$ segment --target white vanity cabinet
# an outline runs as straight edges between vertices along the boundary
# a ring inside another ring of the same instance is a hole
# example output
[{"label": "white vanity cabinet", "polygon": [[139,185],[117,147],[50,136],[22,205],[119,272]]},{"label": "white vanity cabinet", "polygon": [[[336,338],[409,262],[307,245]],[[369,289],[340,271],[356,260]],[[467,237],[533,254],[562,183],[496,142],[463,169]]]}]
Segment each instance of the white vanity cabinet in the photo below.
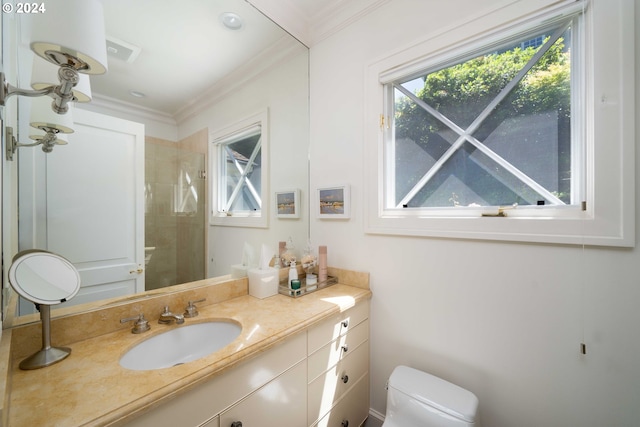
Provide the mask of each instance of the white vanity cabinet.
[{"label": "white vanity cabinet", "polygon": [[307,336],[308,356],[308,407],[307,422],[309,426],[344,427],[348,426],[359,427],[367,417],[369,408],[369,303],[367,301],[335,316],[308,330]]},{"label": "white vanity cabinet", "polygon": [[367,417],[369,406],[369,302],[367,301],[323,321],[319,324],[295,335],[261,354],[226,371],[212,379],[185,392],[126,423],[126,427],[173,427],[177,426],[196,427],[295,427],[310,426],[335,427],[359,427]]}]

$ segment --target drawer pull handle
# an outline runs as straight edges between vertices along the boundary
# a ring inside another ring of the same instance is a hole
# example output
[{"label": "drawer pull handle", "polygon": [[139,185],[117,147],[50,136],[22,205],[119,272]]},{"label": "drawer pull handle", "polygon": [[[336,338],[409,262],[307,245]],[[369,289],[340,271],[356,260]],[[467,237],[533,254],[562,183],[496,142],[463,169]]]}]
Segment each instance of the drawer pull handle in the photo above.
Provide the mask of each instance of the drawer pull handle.
[{"label": "drawer pull handle", "polygon": [[242,422],[240,421],[236,421],[232,422],[232,423],[230,427],[242,427]]},{"label": "drawer pull handle", "polygon": [[342,427],[348,427],[349,425],[349,421],[347,420],[343,420],[341,424]]},{"label": "drawer pull handle", "polygon": [[348,318],[347,320],[342,321],[342,326],[345,328],[347,328],[349,324]]},{"label": "drawer pull handle", "polygon": [[344,353],[348,352],[348,345],[346,344],[341,347],[341,348]]},{"label": "drawer pull handle", "polygon": [[347,374],[345,372],[341,378],[341,379],[345,384],[348,383],[349,378]]}]

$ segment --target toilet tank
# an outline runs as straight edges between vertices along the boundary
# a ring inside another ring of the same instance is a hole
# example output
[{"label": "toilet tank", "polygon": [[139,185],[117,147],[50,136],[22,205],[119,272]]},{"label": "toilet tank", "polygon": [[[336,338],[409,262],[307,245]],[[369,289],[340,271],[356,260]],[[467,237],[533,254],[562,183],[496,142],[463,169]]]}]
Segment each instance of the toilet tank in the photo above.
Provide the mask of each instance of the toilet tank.
[{"label": "toilet tank", "polygon": [[389,379],[388,388],[387,413],[383,427],[477,427],[476,418],[478,403],[477,397],[469,391],[430,374],[405,366],[397,366]]}]

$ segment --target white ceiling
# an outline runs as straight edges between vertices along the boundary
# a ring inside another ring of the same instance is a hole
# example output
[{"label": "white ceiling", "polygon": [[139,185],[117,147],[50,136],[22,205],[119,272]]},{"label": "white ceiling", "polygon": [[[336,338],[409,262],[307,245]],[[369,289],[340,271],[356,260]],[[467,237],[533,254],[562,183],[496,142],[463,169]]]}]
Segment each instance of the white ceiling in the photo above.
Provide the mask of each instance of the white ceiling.
[{"label": "white ceiling", "polygon": [[[230,78],[236,70],[266,66],[277,58],[278,52],[291,44],[293,38],[259,12],[256,8],[276,21],[297,38],[309,46],[327,36],[369,10],[391,0],[250,0],[255,7],[243,0],[190,0],[178,3],[174,0],[109,0],[103,2],[107,36],[141,48],[140,53],[131,63],[109,56],[108,72],[104,75],[90,77],[95,102],[124,106],[175,120],[187,105],[196,103],[200,98],[211,96],[210,89]],[[222,27],[219,17],[222,12],[233,12],[241,16],[245,26],[237,32]],[[130,90],[145,93],[145,98],[136,98],[130,95]]]},{"label": "white ceiling", "polygon": [[[140,53],[133,62],[127,62],[112,56],[108,57],[108,72],[104,75],[91,77],[92,91],[98,98],[134,104],[139,107],[171,116],[175,115],[182,106],[196,98],[216,82],[246,62],[264,53],[286,36],[284,32],[243,0],[190,0],[179,4],[174,0],[109,0],[104,2],[105,27],[108,38],[114,38],[140,48]],[[219,17],[222,12],[233,12],[242,17],[245,26],[239,31],[229,30],[220,23]],[[146,98],[135,98],[128,93],[132,90],[146,94]]]}]

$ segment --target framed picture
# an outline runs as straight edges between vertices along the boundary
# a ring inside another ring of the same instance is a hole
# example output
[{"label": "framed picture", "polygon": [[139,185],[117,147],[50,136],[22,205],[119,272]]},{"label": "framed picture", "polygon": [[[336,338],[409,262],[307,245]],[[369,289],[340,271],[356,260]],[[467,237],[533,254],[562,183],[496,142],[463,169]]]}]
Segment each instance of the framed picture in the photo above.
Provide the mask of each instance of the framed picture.
[{"label": "framed picture", "polygon": [[318,218],[337,219],[345,219],[350,217],[350,197],[349,186],[345,185],[341,185],[339,186],[318,188],[317,193],[317,209]]},{"label": "framed picture", "polygon": [[292,190],[277,191],[275,195],[276,217],[281,218],[300,218],[300,189],[294,189]]}]

